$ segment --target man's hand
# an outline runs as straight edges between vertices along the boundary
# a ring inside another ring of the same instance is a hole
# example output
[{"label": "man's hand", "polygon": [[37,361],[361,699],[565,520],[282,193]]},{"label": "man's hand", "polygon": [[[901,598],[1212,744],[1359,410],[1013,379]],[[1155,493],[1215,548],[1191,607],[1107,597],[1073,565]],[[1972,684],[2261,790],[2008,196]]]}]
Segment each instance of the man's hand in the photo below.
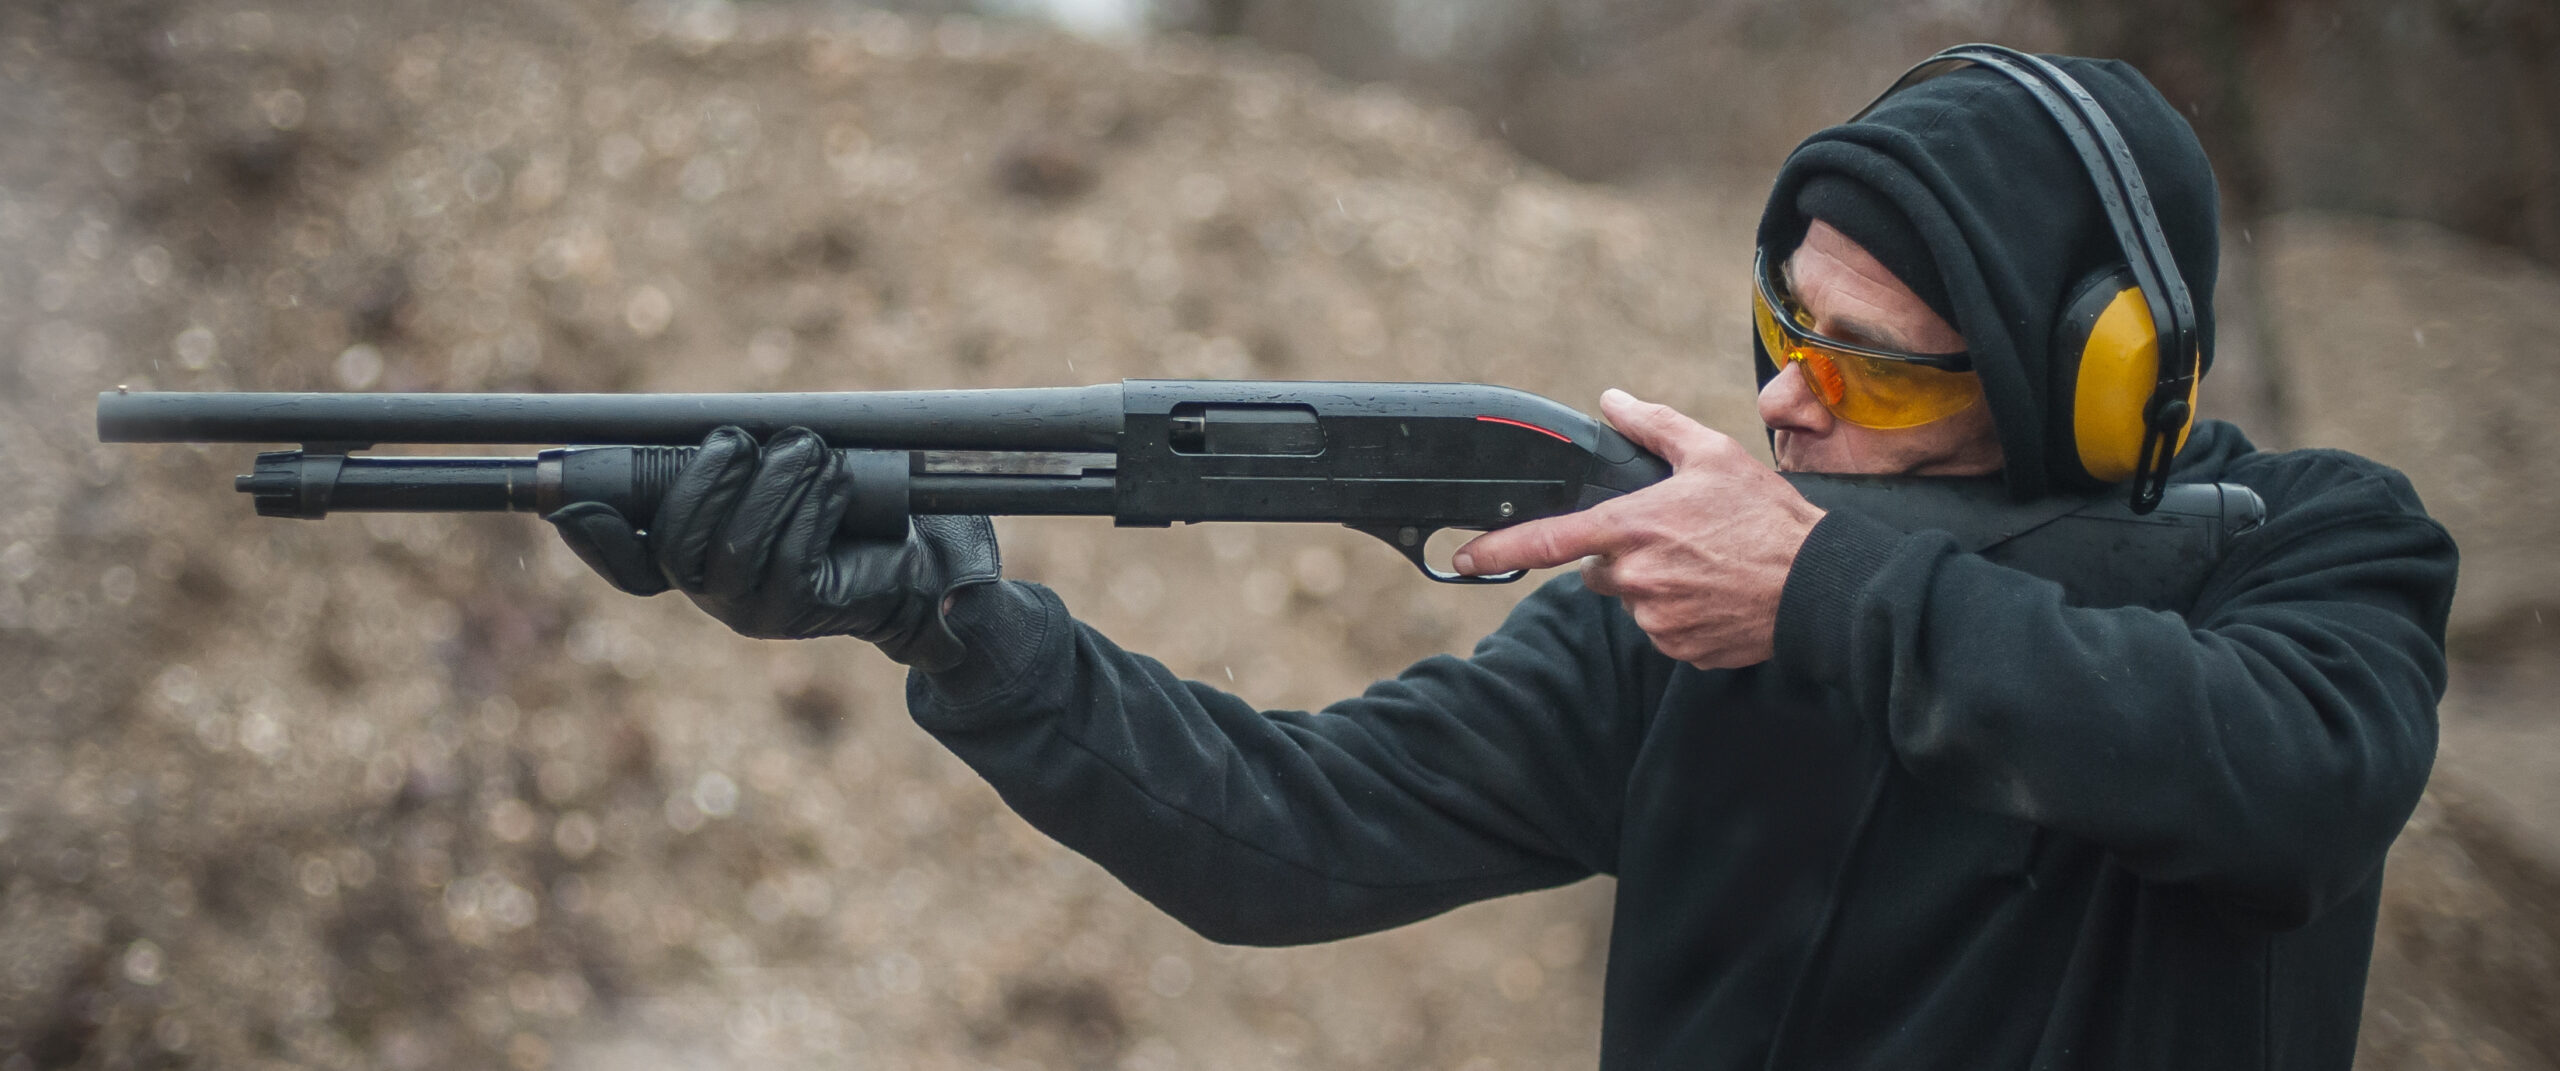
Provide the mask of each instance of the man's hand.
[{"label": "man's hand", "polygon": [[1579,512],[1531,521],[1480,536],[1459,549],[1452,562],[1461,573],[1479,574],[1555,566],[1582,559],[1585,584],[1595,592],[1619,598],[1659,650],[1674,659],[1704,668],[1738,668],[1771,659],[1779,600],[1798,550],[1823,513],[1778,475],[1750,456],[1742,445],[1666,406],[1641,401],[1614,388],[1602,396],[1602,415],[1622,434],[1671,463],[1673,475],[1665,481]]},{"label": "man's hand", "polygon": [[966,652],[943,618],[946,602],[956,590],[997,579],[1000,562],[987,517],[917,516],[902,541],[857,542],[837,532],[854,492],[839,455],[804,427],[786,429],[762,447],[737,427],[715,429],[670,487],[645,533],[602,502],[572,503],[548,517],[574,552],[619,589],[647,596],[673,587],[740,634],[761,638],[803,638],[844,633],[874,643],[896,661],[935,672],[957,665]]}]

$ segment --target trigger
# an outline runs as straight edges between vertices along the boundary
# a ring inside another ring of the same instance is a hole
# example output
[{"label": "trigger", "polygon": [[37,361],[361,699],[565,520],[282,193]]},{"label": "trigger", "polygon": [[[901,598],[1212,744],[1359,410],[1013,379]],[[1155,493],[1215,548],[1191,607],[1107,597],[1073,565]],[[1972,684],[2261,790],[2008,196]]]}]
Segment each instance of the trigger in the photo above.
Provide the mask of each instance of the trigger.
[{"label": "trigger", "polygon": [[1499,574],[1469,575],[1438,569],[1431,565],[1426,555],[1426,548],[1432,536],[1443,529],[1438,526],[1399,524],[1369,524],[1347,523],[1346,527],[1369,534],[1388,544],[1429,578],[1437,582],[1453,584],[1495,584],[1515,582],[1526,574],[1526,570],[1514,570]]}]

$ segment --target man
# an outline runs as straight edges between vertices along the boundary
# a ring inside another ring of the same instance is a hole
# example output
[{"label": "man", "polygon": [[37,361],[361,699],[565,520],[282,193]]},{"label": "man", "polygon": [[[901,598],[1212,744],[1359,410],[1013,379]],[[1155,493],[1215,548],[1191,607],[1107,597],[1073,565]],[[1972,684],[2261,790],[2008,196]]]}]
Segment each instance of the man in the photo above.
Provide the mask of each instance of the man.
[{"label": "man", "polygon": [[[2396,472],[2338,452],[2259,453],[2231,426],[2206,422],[2177,456],[2177,479],[2242,482],[2266,498],[2270,519],[2221,565],[2189,614],[2066,606],[2058,586],[1962,552],[1948,538],[1816,509],[1736,443],[1668,409],[1610,392],[1603,414],[1674,467],[1670,480],[1586,511],[1485,534],[1460,551],[1464,571],[1587,563],[1531,595],[1467,659],[1433,658],[1319,713],[1266,712],[1112,645],[1036,585],[998,581],[986,522],[927,518],[904,546],[833,542],[850,491],[822,442],[795,431],[761,447],[733,429],[712,435],[644,536],[602,506],[576,505],[553,518],[583,557],[628,591],[677,589],[750,636],[861,635],[909,664],[912,713],[1031,820],[1212,940],[1298,943],[1372,932],[1474,900],[1612,873],[1620,878],[1604,1011],[1603,1067],[2348,1067],[2386,852],[2430,768],[2455,551]],[[1760,229],[1763,334],[1806,333],[1878,352],[1882,373],[1762,356],[1760,406],[1780,468],[1878,474],[2000,474],[2025,498],[2073,483],[2052,439],[2053,320],[2075,278],[2122,255],[2065,137],[2016,83],[1972,69],[1920,83],[1802,145],[1781,172]],[[2119,64],[2063,60],[2121,128],[2143,170],[2208,343],[2216,245],[2213,179],[2190,130],[2138,74]]]}]

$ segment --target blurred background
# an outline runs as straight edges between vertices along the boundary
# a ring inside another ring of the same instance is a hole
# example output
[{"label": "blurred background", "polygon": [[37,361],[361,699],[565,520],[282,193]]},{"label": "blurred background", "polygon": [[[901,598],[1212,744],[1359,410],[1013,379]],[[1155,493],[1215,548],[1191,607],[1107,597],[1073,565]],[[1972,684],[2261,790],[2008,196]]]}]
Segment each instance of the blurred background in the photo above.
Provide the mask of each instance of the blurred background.
[{"label": "blurred background", "polygon": [[[2368,1069],[2560,1067],[2560,554],[2549,459],[2560,455],[2560,7],[2526,0],[1938,0],[1889,6],[1831,0],[1026,0],[892,4],[484,0],[372,5],[304,0],[32,0],[0,7],[0,740],[0,1068],[1574,1068],[1595,1062],[1607,882],[1480,905],[1389,934],[1301,950],[1211,946],[1027,828],[905,718],[899,669],[857,643],[751,643],[676,601],[613,594],[529,517],[258,520],[228,487],[250,449],[97,445],[90,401],[98,389],[697,391],[1071,385],[1135,376],[1482,380],[1528,388],[1585,408],[1619,385],[1754,441],[1743,295],[1752,221],[1784,152],[1937,47],[1971,38],[2132,59],[2192,116],[2225,183],[2224,355],[2205,404],[2270,446],[2349,448],[2405,469],[2465,550],[2439,769],[2391,864],[2359,1060]],[[1273,708],[1321,705],[1426,654],[1467,649],[1516,595],[1429,585],[1363,536],[1311,527],[1142,531],[1068,520],[1003,524],[1010,563],[1126,644]]]}]

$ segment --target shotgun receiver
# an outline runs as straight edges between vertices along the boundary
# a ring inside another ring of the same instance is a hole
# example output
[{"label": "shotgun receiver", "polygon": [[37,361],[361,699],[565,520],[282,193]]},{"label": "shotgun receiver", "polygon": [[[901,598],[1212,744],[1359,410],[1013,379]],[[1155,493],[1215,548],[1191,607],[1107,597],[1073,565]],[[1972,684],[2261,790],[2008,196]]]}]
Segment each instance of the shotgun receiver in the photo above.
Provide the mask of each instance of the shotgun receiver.
[{"label": "shotgun receiver", "polygon": [[[734,424],[761,438],[803,425],[846,454],[857,490],[843,530],[852,537],[899,538],[912,514],[1102,515],[1126,527],[1225,520],[1340,523],[1382,539],[1433,579],[1453,583],[1510,582],[1520,573],[1466,577],[1432,567],[1424,546],[1439,529],[1485,530],[1589,507],[1668,477],[1668,465],[1583,413],[1528,392],[1477,384],[1135,380],[1089,387],[789,394],[635,395],[376,394],[105,392],[96,411],[101,442],[295,442],[301,449],[264,453],[236,485],[264,516],[319,518],[333,511],[551,511],[575,501],[599,501],[644,522],[704,434]],[[1859,509],[1906,530],[1945,529],[1968,547],[2080,588],[2116,593],[2127,571],[2160,577],[2167,586],[2106,603],[2143,606],[2198,586],[2229,540],[2254,526],[2264,506],[2237,485],[2184,485],[2155,513],[2139,517],[2097,495],[2016,504],[1992,481],[1789,477],[1819,507]],[[531,457],[358,456],[381,444],[553,444]]]}]

